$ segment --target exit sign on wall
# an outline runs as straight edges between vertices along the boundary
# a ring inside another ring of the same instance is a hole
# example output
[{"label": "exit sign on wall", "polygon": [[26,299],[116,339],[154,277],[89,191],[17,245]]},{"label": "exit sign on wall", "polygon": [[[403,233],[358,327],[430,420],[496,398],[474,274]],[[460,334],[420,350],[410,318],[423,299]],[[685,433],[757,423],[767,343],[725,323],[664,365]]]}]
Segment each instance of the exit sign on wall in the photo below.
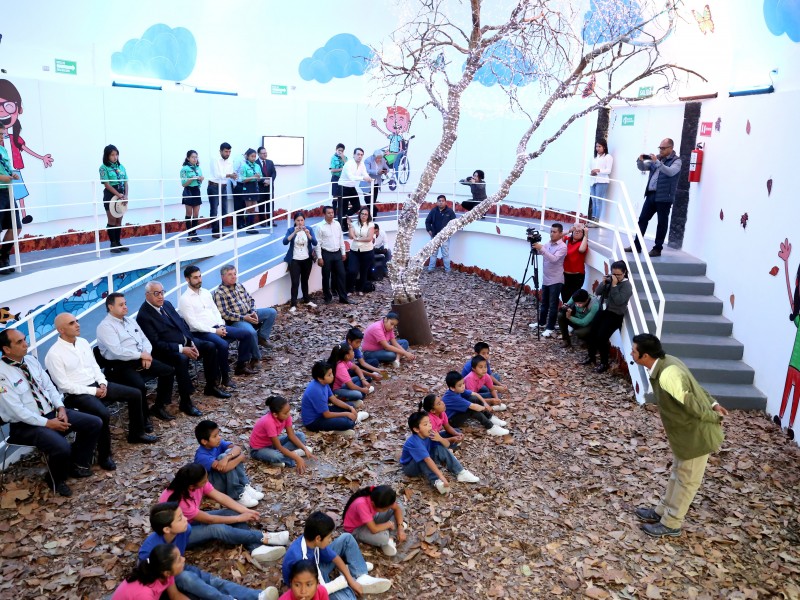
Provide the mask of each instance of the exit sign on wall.
[{"label": "exit sign on wall", "polygon": [[713,122],[701,122],[699,133],[700,136],[711,137],[713,128]]},{"label": "exit sign on wall", "polygon": [[634,126],[635,120],[635,115],[631,114],[625,114],[623,115],[622,116],[622,126]]}]

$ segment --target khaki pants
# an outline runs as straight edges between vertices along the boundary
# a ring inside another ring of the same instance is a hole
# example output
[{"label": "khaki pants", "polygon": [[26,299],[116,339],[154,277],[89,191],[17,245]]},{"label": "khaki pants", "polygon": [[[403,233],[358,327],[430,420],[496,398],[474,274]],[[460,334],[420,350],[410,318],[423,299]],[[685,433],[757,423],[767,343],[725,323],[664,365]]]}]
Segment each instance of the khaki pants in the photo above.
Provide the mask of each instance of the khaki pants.
[{"label": "khaki pants", "polygon": [[670,477],[664,494],[655,511],[661,517],[661,522],[664,526],[675,529],[681,527],[685,516],[702,482],[709,455],[704,455],[690,460],[680,460],[673,456],[674,460]]}]

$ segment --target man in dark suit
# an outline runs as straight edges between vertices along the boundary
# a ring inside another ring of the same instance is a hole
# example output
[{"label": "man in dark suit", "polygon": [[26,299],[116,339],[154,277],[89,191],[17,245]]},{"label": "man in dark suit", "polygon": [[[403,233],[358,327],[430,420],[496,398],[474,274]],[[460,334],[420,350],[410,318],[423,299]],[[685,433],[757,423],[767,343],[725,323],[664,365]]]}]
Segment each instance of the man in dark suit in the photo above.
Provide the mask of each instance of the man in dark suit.
[{"label": "man in dark suit", "polygon": [[268,154],[265,148],[262,146],[258,148],[258,164],[261,170],[264,179],[259,181],[259,207],[258,211],[262,217],[262,226],[268,226],[268,220],[271,216],[273,212],[274,184],[277,174],[273,161],[267,159]]},{"label": "man in dark suit", "polygon": [[149,281],[145,288],[145,301],[138,312],[137,321],[153,347],[153,355],[159,360],[172,366],[175,370],[180,400],[180,409],[191,416],[203,415],[194,405],[190,397],[194,389],[189,371],[189,361],[202,358],[206,380],[205,395],[221,398],[230,398],[230,394],[217,387],[219,372],[216,349],[213,344],[193,337],[188,327],[172,305],[164,299],[163,285],[156,281]]}]

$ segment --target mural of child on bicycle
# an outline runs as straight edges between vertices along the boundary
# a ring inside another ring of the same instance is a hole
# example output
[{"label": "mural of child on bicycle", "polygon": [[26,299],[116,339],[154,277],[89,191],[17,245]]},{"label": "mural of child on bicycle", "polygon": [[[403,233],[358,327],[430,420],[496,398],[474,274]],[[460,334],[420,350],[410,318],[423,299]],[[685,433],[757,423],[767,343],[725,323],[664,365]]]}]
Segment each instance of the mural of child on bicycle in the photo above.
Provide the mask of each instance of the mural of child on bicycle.
[{"label": "mural of child on bicycle", "polygon": [[410,172],[410,164],[407,156],[409,143],[415,136],[405,139],[403,135],[410,129],[411,116],[407,108],[400,106],[388,106],[387,115],[383,120],[388,131],[383,131],[375,119],[371,119],[371,125],[389,139],[388,147],[383,148],[385,159],[388,165],[393,168],[393,173],[390,170],[388,183],[390,190],[394,191],[398,185],[407,183]]}]

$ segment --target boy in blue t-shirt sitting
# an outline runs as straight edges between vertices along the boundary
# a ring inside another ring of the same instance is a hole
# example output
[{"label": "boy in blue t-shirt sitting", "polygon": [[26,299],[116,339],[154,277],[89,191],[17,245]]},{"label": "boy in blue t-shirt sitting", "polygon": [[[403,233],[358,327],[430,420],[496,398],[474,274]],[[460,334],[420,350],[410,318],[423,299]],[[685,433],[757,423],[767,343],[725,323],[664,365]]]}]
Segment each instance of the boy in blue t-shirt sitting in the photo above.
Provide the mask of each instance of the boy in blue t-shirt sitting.
[{"label": "boy in blue t-shirt sitting", "polygon": [[201,464],[207,471],[209,481],[215,489],[235,499],[246,508],[251,508],[257,505],[260,500],[264,498],[264,494],[251,487],[242,462],[246,459],[241,448],[227,441],[222,440],[219,427],[215,422],[208,420],[202,420],[195,428],[196,439],[200,445],[195,454],[193,462]]},{"label": "boy in blue t-shirt sitting", "polygon": [[[271,586],[261,591],[248,588],[207,573],[192,565],[186,564],[182,573],[175,577],[175,583],[179,591],[193,598],[203,599],[217,599],[222,594],[242,600],[277,600],[279,596],[277,588]],[[166,502],[153,505],[150,510],[150,523],[153,530],[141,545],[137,556],[140,561],[147,560],[153,548],[161,544],[171,544],[178,548],[180,555],[184,556],[192,527],[188,522],[177,502]]]},{"label": "boy in blue t-shirt sitting", "polygon": [[456,371],[451,371],[447,373],[445,380],[449,390],[442,395],[442,400],[445,404],[449,422],[454,427],[461,427],[468,418],[477,422],[486,429],[487,434],[494,436],[502,436],[511,433],[503,427],[507,423],[494,415],[490,406],[481,396],[466,388],[463,375]]},{"label": "boy in blue t-shirt sitting", "polygon": [[449,493],[449,483],[436,463],[443,465],[448,471],[454,474],[459,482],[472,483],[477,483],[479,478],[464,468],[449,449],[450,442],[447,438],[443,438],[438,431],[433,431],[428,414],[422,411],[412,413],[408,419],[408,426],[412,433],[403,446],[400,462],[404,473],[412,478],[423,475],[428,479],[432,486],[442,494]]},{"label": "boy in blue t-shirt sitting", "polygon": [[[356,594],[378,594],[386,591],[393,585],[390,580],[367,575],[372,566],[365,562],[355,538],[350,533],[343,533],[333,541],[332,536],[335,524],[330,516],[321,512],[314,512],[308,518],[305,524],[303,535],[291,544],[283,557],[282,572],[286,585],[290,586],[289,575],[294,564],[301,560],[310,560],[316,563],[317,569],[322,578],[320,584],[324,585],[332,600],[356,600]],[[330,573],[335,567],[341,574],[331,582]]]},{"label": "boy in blue t-shirt sitting", "polygon": [[330,385],[334,380],[333,368],[328,362],[318,361],[312,367],[312,375],[313,379],[307,386],[302,396],[301,403],[301,419],[306,429],[313,432],[326,431],[335,431],[347,437],[354,437],[354,430],[356,423],[360,423],[369,417],[369,413],[365,411],[358,411],[334,395]]},{"label": "boy in blue t-shirt sitting", "polygon": [[380,363],[378,360],[373,358],[368,361],[364,358],[361,346],[364,336],[363,332],[359,329],[354,327],[349,330],[346,336],[346,343],[353,349],[354,355],[354,362],[363,372],[367,374],[367,380],[370,381],[374,380],[379,381],[383,378],[379,369]]}]

